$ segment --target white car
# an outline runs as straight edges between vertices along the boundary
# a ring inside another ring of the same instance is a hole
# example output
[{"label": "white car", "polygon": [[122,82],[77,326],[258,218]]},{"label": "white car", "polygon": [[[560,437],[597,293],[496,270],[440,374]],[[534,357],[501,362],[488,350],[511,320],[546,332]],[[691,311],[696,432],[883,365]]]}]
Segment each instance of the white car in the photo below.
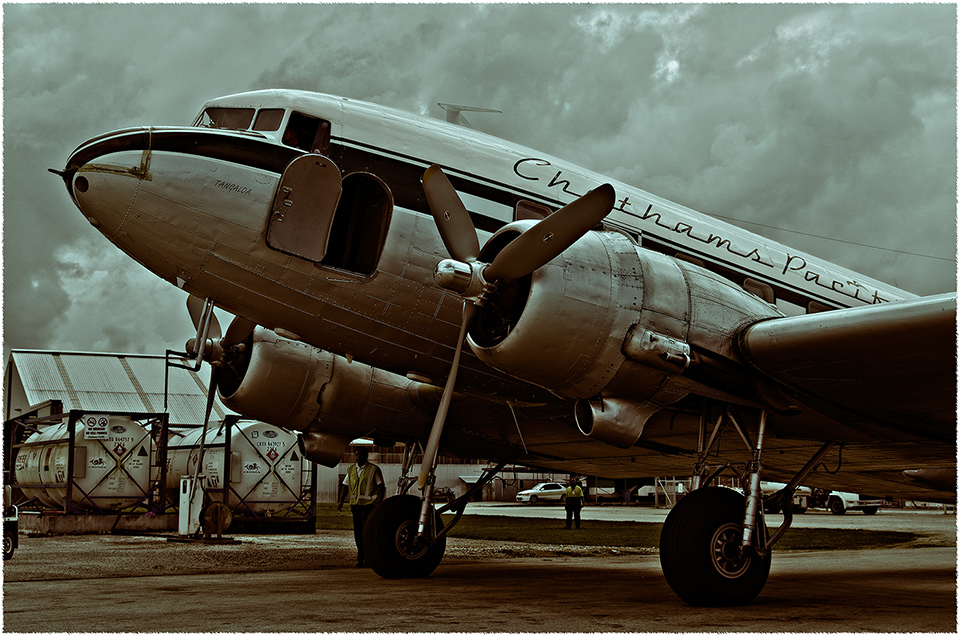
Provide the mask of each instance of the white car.
[{"label": "white car", "polygon": [[560,483],[552,482],[544,482],[531,489],[525,490],[518,493],[516,499],[518,502],[522,502],[534,504],[540,501],[550,501],[563,502],[565,498],[566,487]]}]

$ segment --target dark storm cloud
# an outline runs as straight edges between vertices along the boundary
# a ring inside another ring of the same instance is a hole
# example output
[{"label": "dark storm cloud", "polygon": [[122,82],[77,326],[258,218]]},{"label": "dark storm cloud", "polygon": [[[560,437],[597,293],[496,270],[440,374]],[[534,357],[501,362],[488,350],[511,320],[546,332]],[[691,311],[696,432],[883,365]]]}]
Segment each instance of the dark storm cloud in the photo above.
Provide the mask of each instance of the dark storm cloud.
[{"label": "dark storm cloud", "polygon": [[[480,129],[572,161],[702,211],[752,223],[951,258],[956,248],[956,8],[947,5],[4,5],[4,347],[147,351],[180,346],[190,330],[181,292],[152,276],[108,244],[73,208],[59,179],[44,170],[61,167],[71,148],[95,134],[127,126],[189,124],[202,103],[213,96],[257,88],[290,87],[338,94],[439,117],[438,101],[499,108],[503,115],[476,114],[468,118]],[[955,289],[954,263],[869,249],[746,224],[748,228],[920,294]]]}]

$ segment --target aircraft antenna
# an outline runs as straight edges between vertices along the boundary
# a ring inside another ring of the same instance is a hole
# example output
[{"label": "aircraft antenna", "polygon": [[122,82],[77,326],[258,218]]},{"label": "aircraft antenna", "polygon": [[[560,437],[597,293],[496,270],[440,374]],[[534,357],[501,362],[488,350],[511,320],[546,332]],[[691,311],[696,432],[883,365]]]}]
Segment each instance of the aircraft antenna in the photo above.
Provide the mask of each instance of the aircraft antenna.
[{"label": "aircraft antenna", "polygon": [[474,128],[463,116],[462,112],[502,113],[502,111],[493,109],[458,105],[443,103],[437,103],[446,113],[446,120],[447,122]]}]

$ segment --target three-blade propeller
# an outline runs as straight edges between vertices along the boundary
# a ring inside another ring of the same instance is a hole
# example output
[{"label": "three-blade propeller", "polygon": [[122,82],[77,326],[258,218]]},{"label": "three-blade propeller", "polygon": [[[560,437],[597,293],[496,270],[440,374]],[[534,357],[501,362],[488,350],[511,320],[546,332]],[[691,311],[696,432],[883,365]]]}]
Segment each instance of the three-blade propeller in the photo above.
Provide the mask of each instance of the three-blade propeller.
[{"label": "three-blade propeller", "polygon": [[198,363],[206,359],[212,366],[204,420],[204,427],[208,423],[219,381],[219,370],[227,361],[231,353],[242,353],[244,342],[256,328],[256,323],[240,317],[234,317],[227,329],[226,334],[221,336],[221,327],[213,311],[214,307],[212,302],[202,300],[190,294],[187,299],[187,309],[198,335],[186,342],[186,351],[194,356]]},{"label": "three-blade propeller", "polygon": [[538,223],[505,246],[489,264],[478,262],[480,247],[475,228],[463,203],[447,177],[437,165],[431,165],[424,173],[423,185],[427,201],[446,249],[455,262],[449,267],[471,281],[458,285],[444,285],[439,273],[445,262],[438,265],[437,282],[465,296],[461,327],[451,368],[425,450],[417,487],[423,490],[435,463],[440,438],[452,397],[463,345],[469,327],[482,300],[476,292],[488,293],[499,280],[522,278],[554,259],[603,220],[615,204],[615,194],[612,185],[604,184],[569,204]]}]

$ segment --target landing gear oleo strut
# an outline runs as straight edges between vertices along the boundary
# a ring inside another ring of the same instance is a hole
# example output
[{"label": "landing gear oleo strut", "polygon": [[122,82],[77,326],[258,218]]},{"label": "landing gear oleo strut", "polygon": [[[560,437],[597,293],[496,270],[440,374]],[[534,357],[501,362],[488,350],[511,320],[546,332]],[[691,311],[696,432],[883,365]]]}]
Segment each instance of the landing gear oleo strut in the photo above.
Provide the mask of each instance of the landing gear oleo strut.
[{"label": "landing gear oleo strut", "polygon": [[[761,488],[762,456],[767,424],[767,412],[759,411],[756,440],[751,442],[749,431],[736,418],[728,405],[717,419],[708,439],[706,407],[702,412],[697,462],[694,469],[694,490],[679,501],[665,520],[661,535],[660,548],[661,567],[668,583],[681,599],[693,606],[730,606],[747,604],[757,596],[765,585],[770,567],[772,547],[784,534],[792,522],[791,499],[793,492],[813,471],[835,443],[826,442],[785,487],[769,497],[782,503],[784,522],[772,535],[768,533],[764,520]],[[727,426],[732,426],[751,453],[751,458],[742,472],[727,462],[710,469],[705,461]],[[745,495],[728,488],[708,485],[725,469],[731,469],[745,486]]]},{"label": "landing gear oleo strut", "polygon": [[[383,578],[415,578],[428,576],[439,564],[444,554],[446,535],[461,518],[468,502],[503,468],[504,463],[485,469],[480,479],[467,490],[465,494],[435,510],[432,498],[432,482],[420,498],[404,493],[412,481],[401,477],[400,494],[382,501],[371,514],[364,528],[363,539],[366,559],[372,569]],[[449,511],[455,512],[454,519],[445,525],[440,515]],[[422,509],[428,509],[427,522],[423,522]],[[405,461],[405,470],[410,465]]]}]

